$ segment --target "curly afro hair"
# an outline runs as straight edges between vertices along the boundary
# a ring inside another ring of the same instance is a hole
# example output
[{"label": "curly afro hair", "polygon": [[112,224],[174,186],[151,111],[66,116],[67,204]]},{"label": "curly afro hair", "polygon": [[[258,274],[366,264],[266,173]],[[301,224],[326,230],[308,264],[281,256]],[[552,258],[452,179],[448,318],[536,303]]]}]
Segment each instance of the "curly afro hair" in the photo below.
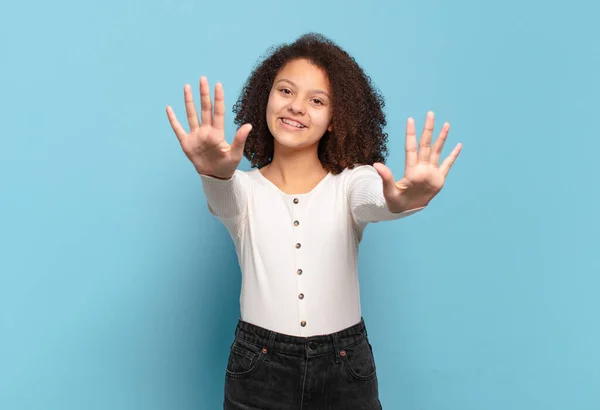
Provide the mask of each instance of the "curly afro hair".
[{"label": "curly afro hair", "polygon": [[275,78],[286,63],[296,59],[306,59],[326,72],[330,83],[332,102],[332,132],[327,131],[319,141],[318,156],[323,168],[334,174],[338,174],[346,168],[352,169],[355,165],[371,165],[375,162],[383,162],[388,154],[387,145],[388,135],[382,129],[387,125],[383,109],[385,102],[382,96],[362,69],[350,55],[329,39],[317,33],[307,33],[292,43],[280,45],[270,49],[257,65],[249,76],[233,109],[236,125],[240,126],[246,123],[251,123],[253,127],[246,141],[243,155],[251,162],[251,166],[260,168],[272,162],[274,152],[273,137],[268,127],[265,116],[269,95]]}]

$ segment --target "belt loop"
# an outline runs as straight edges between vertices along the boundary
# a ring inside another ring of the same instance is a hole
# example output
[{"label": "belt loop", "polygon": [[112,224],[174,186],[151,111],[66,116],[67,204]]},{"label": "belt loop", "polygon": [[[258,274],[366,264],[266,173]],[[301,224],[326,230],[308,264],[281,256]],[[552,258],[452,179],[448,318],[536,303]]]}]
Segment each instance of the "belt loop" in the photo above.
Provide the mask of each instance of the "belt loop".
[{"label": "belt loop", "polygon": [[358,322],[359,333],[360,332],[365,332],[365,336],[369,336],[369,334],[367,332],[367,326],[365,323],[365,318],[361,316],[360,318],[360,322]]},{"label": "belt loop", "polygon": [[274,343],[274,339],[275,339],[277,333],[273,331],[270,331],[269,339],[267,347],[269,352],[270,352],[272,348]]},{"label": "belt loop", "polygon": [[266,361],[270,361],[270,357],[274,342],[274,340],[276,336],[276,332],[272,331],[270,331],[269,338],[267,345],[267,350],[265,359]]},{"label": "belt loop", "polygon": [[335,358],[336,363],[340,363],[342,359],[341,360],[340,351],[340,347],[341,347],[338,333],[337,332],[331,334],[333,341],[333,346]]}]

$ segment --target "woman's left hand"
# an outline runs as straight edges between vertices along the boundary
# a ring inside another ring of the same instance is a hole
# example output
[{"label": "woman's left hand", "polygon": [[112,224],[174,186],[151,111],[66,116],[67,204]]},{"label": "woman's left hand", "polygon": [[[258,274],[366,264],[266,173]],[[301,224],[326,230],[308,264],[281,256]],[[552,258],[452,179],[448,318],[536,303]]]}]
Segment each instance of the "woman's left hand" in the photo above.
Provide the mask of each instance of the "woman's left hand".
[{"label": "woman's left hand", "polygon": [[434,126],[434,114],[430,111],[427,115],[425,124],[417,153],[417,146],[414,119],[408,118],[406,132],[406,156],[404,177],[396,182],[389,168],[383,164],[378,162],[373,165],[383,180],[383,191],[389,211],[396,213],[426,206],[441,190],[450,169],[461,151],[462,143],[458,144],[444,161],[439,166],[440,155],[449,131],[449,124],[445,123],[435,143],[431,145]]}]

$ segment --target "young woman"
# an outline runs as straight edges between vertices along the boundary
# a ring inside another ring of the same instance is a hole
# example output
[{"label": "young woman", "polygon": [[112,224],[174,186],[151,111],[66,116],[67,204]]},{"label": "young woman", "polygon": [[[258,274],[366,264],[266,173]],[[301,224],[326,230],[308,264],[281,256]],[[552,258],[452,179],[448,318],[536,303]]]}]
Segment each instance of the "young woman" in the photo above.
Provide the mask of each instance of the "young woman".
[{"label": "young woman", "polygon": [[[219,83],[215,86],[213,107],[207,78],[200,79],[201,115],[198,119],[190,86],[186,85],[184,91],[189,133],[181,126],[171,108],[167,106],[167,115],[184,152],[200,175],[210,212],[224,224],[234,242],[242,273],[241,310],[226,369],[224,409],[380,409],[375,361],[361,312],[357,266],[359,244],[367,223],[403,218],[425,208],[441,189],[447,175],[461,148],[460,143],[440,165],[440,156],[450,125],[445,123],[435,143],[431,144],[434,125],[434,113],[428,112],[418,150],[414,121],[409,117],[406,128],[406,165],[404,175],[397,183],[383,162],[387,153],[383,99],[355,60],[328,38],[308,33],[292,43],[276,47],[252,72],[234,108],[235,122],[239,127],[231,145],[224,139],[225,111],[223,87]],[[237,169],[243,154],[255,169],[245,172]]]}]

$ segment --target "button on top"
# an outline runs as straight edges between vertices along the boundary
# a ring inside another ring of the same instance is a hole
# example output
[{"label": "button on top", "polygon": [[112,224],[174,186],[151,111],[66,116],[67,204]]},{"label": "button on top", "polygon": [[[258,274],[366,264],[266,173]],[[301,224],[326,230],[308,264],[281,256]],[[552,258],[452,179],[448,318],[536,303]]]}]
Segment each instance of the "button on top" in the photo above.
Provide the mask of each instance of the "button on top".
[{"label": "button on top", "polygon": [[304,327],[306,326],[306,321],[301,321],[301,326]]},{"label": "button on top", "polygon": [[294,226],[298,226],[299,225],[299,221],[297,220],[295,221],[294,222]]},{"label": "button on top", "polygon": [[301,293],[298,295],[299,299],[303,299],[304,298],[304,294],[302,293]]},{"label": "button on top", "polygon": [[298,198],[294,198],[293,201],[294,204],[298,204],[299,203],[299,199]]},{"label": "button on top", "polygon": [[297,275],[302,275],[303,272],[302,269],[298,269],[297,271]]},{"label": "button on top", "polygon": [[298,243],[294,246],[298,249],[302,246],[300,245],[302,244]]}]

